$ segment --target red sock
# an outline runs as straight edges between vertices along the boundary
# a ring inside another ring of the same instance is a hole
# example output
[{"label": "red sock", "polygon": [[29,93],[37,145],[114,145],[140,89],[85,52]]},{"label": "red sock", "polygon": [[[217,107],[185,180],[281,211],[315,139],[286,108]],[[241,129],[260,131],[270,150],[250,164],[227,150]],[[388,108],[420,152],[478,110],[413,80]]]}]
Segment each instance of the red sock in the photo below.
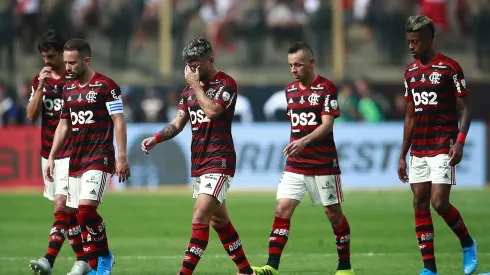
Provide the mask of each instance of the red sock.
[{"label": "red sock", "polygon": [[279,267],[280,259],[286,244],[288,240],[290,225],[290,219],[288,218],[275,217],[271,232],[270,231],[269,246],[269,256],[267,264],[271,266],[276,269]]},{"label": "red sock", "polygon": [[430,209],[427,210],[415,211],[415,228],[416,234],[421,252],[422,258],[424,262],[424,267],[432,271],[432,272],[436,272],[435,260],[434,251],[434,230],[431,215]]},{"label": "red sock", "polygon": [[73,213],[70,217],[70,223],[68,233],[68,238],[71,246],[76,255],[78,261],[79,260],[85,260],[85,254],[83,250],[83,247],[81,235],[81,229],[78,222],[76,213]]},{"label": "red sock", "polygon": [[467,247],[473,245],[473,241],[469,234],[464,222],[458,210],[454,206],[450,205],[448,209],[445,213],[438,213],[452,230],[460,240],[462,246]]},{"label": "red sock", "polygon": [[339,226],[333,227],[338,255],[339,261],[338,270],[347,270],[351,269],[350,258],[350,226],[345,216],[344,216],[342,221]]},{"label": "red sock", "polygon": [[45,256],[44,256],[48,261],[52,267],[57,256],[65,240],[66,236],[69,226],[70,221],[70,217],[68,213],[62,211],[58,211],[54,213],[54,221],[53,226],[50,232],[49,243],[47,252]]},{"label": "red sock", "polygon": [[89,233],[85,225],[80,224],[82,244],[83,245],[84,257],[85,259],[91,267],[95,270],[97,267],[98,263],[98,259],[97,250],[94,244],[92,243],[91,238],[89,240]]},{"label": "red sock", "polygon": [[180,275],[191,275],[196,267],[204,252],[207,246],[209,239],[209,225],[201,224],[192,224],[192,234],[191,239],[185,254],[181,270],[180,271]]},{"label": "red sock", "polygon": [[223,226],[219,228],[215,228],[222,243],[224,248],[227,252],[232,260],[233,260],[238,268],[240,273],[248,274],[252,274],[253,271],[245,255],[245,253],[242,247],[242,242],[236,230],[230,221]]}]

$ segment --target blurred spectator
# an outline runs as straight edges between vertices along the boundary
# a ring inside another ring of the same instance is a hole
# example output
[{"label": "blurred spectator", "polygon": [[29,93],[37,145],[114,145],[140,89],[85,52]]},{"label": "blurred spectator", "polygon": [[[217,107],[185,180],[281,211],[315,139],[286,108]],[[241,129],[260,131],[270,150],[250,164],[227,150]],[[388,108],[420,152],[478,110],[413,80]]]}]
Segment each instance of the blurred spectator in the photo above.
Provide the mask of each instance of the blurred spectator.
[{"label": "blurred spectator", "polygon": [[182,60],[181,58],[186,36],[186,33],[193,15],[199,10],[200,5],[199,0],[190,0],[186,1],[176,0],[172,0],[173,2],[174,12],[172,18],[172,35],[174,42],[174,64],[181,64]]},{"label": "blurred spectator", "polygon": [[307,18],[303,8],[296,0],[267,0],[266,5],[267,15],[266,20],[275,48],[281,48],[286,45],[287,46],[295,41],[304,40],[303,26],[306,22]]},{"label": "blurred spectator", "polygon": [[287,110],[287,102],[284,88],[274,93],[265,103],[263,108],[265,116],[267,121],[288,121],[286,114]]},{"label": "blurred spectator", "polygon": [[332,28],[332,17],[331,0],[304,0],[304,8],[306,12],[308,20],[308,35],[316,57],[317,64],[320,66],[324,66],[327,61],[327,56],[330,56]]},{"label": "blurred spectator", "polygon": [[41,3],[43,12],[42,17],[43,23],[42,25],[44,29],[53,29],[62,35],[65,39],[69,39],[72,34],[71,25],[71,20],[70,16],[72,8],[72,4],[71,1],[61,0],[43,0]]},{"label": "blurred spectator", "polygon": [[[358,109],[359,115],[360,113],[361,120],[370,123],[377,123],[381,122],[384,118],[381,110],[373,98],[372,93],[368,86],[363,88],[364,84],[358,85],[358,84],[359,79],[356,83],[357,91],[359,96]],[[359,83],[363,83],[367,84],[367,81],[360,81]],[[361,89],[358,88],[361,87]]]},{"label": "blurred spectator", "polygon": [[40,0],[17,0],[17,12],[20,16],[20,30],[21,44],[25,53],[33,53],[35,48],[37,36],[39,31],[40,19]]},{"label": "blurred spectator", "polygon": [[147,87],[145,90],[145,95],[140,105],[143,117],[143,122],[155,122],[168,121],[165,114],[164,109],[164,102],[162,98],[158,95],[155,87]]},{"label": "blurred spectator", "polygon": [[473,37],[475,43],[477,64],[478,68],[486,72],[490,72],[490,37],[488,34],[490,27],[490,0],[474,0],[471,5],[472,19],[471,25]]},{"label": "blurred spectator", "polygon": [[124,69],[127,67],[128,49],[133,27],[132,8],[133,8],[131,0],[110,0],[106,2],[104,20],[105,29],[110,41],[110,51],[109,64],[114,68]]},{"label": "blurred spectator", "polygon": [[167,93],[166,94],[166,116],[168,120],[172,120],[176,115],[178,111],[178,106],[181,96],[180,92],[178,91],[176,87],[171,87]]},{"label": "blurred spectator", "polygon": [[244,65],[249,66],[258,66],[263,65],[264,57],[264,44],[267,33],[265,18],[265,6],[262,0],[248,0],[246,1],[241,1],[236,23],[237,23],[236,30],[236,35],[243,39],[247,46],[246,49],[246,58],[243,62]]},{"label": "blurred spectator", "polygon": [[364,95],[369,94],[370,96],[376,104],[381,110],[383,114],[388,114],[391,110],[391,104],[388,98],[382,94],[377,92],[373,90],[369,82],[365,77],[362,77],[355,80],[355,86],[357,90],[360,95]]},{"label": "blurred spectator", "polygon": [[245,96],[241,94],[238,94],[235,109],[234,120],[236,120],[242,123],[249,123],[253,122],[253,113],[252,106],[249,99]]},{"label": "blurred spectator", "polygon": [[74,0],[72,5],[71,16],[72,21],[73,25],[73,36],[78,38],[85,39],[86,35],[89,25],[88,23],[93,24],[98,24],[98,16],[97,14],[98,8],[96,4],[95,5],[93,0]]},{"label": "blurred spectator", "polygon": [[341,111],[341,115],[336,119],[336,122],[350,122],[358,120],[359,116],[357,103],[358,104],[355,92],[354,84],[350,81],[345,81],[340,87],[338,94],[338,101],[339,107]]},{"label": "blurred spectator", "polygon": [[[15,26],[15,19],[14,15],[16,4],[16,0],[2,0],[0,3],[0,32],[1,36],[0,43],[0,66],[6,65],[7,71],[11,74],[10,77],[12,77],[15,72],[16,65],[14,59],[15,55],[14,50]],[[8,61],[3,64],[5,59]]]},{"label": "blurred spectator", "polygon": [[14,102],[11,98],[7,96],[7,88],[5,84],[6,83],[0,82],[0,125],[8,125],[10,120],[9,118],[11,114],[11,111],[14,106]]},{"label": "blurred spectator", "polygon": [[217,52],[223,49],[234,50],[233,45],[229,44],[230,40],[229,39],[230,33],[229,24],[233,22],[236,18],[237,6],[238,0],[201,0],[202,4],[200,12],[200,16],[207,26],[206,36],[213,46],[213,50],[217,51]]}]

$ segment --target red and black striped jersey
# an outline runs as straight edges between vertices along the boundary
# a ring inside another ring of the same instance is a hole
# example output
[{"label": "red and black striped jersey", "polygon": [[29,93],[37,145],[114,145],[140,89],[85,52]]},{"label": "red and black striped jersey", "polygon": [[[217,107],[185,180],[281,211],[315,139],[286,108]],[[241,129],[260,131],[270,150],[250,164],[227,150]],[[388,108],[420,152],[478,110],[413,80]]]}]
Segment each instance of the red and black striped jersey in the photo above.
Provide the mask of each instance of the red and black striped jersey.
[{"label": "red and black striped jersey", "polygon": [[120,87],[111,79],[99,73],[95,73],[94,77],[84,86],[80,86],[77,80],[67,83],[63,89],[63,98],[64,102],[61,117],[63,119],[71,119],[71,129],[70,148],[72,148],[70,159],[69,176],[75,176],[80,175],[89,170],[98,170],[109,173],[113,173],[115,166],[115,155],[113,142],[114,130],[114,125],[111,115],[123,112]]},{"label": "red and black striped jersey", "polygon": [[211,82],[207,83],[203,88],[206,92],[207,96],[224,108],[224,111],[219,117],[213,120],[209,119],[201,108],[196,98],[195,92],[191,86],[187,85],[181,94],[181,99],[178,105],[179,109],[189,114],[192,130],[191,155],[191,176],[194,177],[209,173],[219,173],[234,176],[236,164],[236,155],[231,130],[232,122],[235,110],[238,88],[234,79],[220,70],[216,75]]},{"label": "red and black striped jersey", "polygon": [[[59,122],[62,106],[62,90],[64,85],[71,80],[66,70],[58,79],[52,78],[45,80],[45,86],[43,89],[43,95],[42,102],[43,100],[41,115],[41,156],[45,158],[49,157],[50,152],[53,142],[55,131]],[[68,140],[66,140],[62,149],[56,157],[57,158],[62,158],[69,157],[70,153],[68,146]],[[30,102],[33,98],[39,83],[39,74],[36,74],[32,81]]]},{"label": "red and black striped jersey", "polygon": [[455,98],[469,94],[462,69],[458,63],[452,59],[439,53],[432,63],[423,66],[418,59],[407,67],[404,74],[405,94],[405,100],[414,102],[415,112],[415,116],[414,120],[415,126],[412,138],[411,151],[410,155],[415,156],[434,156],[440,154],[448,154],[451,145],[456,141],[458,130],[458,113]]},{"label": "red and black striped jersey", "polygon": [[[291,122],[291,129],[290,142],[301,139],[312,132],[322,124],[322,115],[329,115],[339,117],[340,113],[337,97],[337,90],[334,84],[330,81],[322,76],[318,75],[314,82],[309,86],[305,88],[301,88],[298,82],[291,83],[285,89],[287,104],[287,115]],[[334,140],[333,132],[321,140],[310,143],[297,155],[293,157],[288,157],[286,161],[285,171],[301,174],[310,175],[335,175],[341,173],[338,160],[337,152]]]}]

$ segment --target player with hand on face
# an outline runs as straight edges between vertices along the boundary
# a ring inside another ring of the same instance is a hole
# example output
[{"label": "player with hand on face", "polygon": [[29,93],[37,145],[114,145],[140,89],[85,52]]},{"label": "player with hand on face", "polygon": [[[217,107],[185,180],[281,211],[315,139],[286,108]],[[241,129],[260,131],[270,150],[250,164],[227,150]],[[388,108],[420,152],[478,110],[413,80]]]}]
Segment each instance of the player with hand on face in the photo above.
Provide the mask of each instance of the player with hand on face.
[{"label": "player with hand on face", "polygon": [[[458,62],[434,50],[435,26],[430,18],[419,15],[408,17],[406,24],[406,37],[410,51],[415,60],[412,64],[406,67],[404,75],[405,97],[407,104],[403,140],[398,169],[398,176],[402,182],[409,182],[413,193],[413,204],[415,215],[415,229],[424,264],[421,275],[436,275],[437,271],[434,253],[434,231],[430,208],[431,203],[436,212],[440,215],[459,239],[463,253],[463,269],[465,274],[472,274],[476,269],[478,263],[476,253],[476,241],[470,236],[460,213],[450,202],[450,193],[452,185],[456,184],[455,174],[456,166],[462,159],[464,143],[469,129],[471,120],[470,113],[469,96],[463,72]],[[406,156],[410,148],[410,152],[408,176],[407,169]]]},{"label": "player with hand on face", "polygon": [[188,84],[182,92],[177,114],[173,121],[152,137],[147,138],[142,141],[142,149],[146,154],[159,143],[171,139],[179,134],[190,119],[192,130],[191,155],[191,173],[193,184],[193,196],[196,200],[192,220],[192,234],[179,275],[189,275],[193,273],[207,246],[209,238],[209,224],[215,229],[225,249],[238,268],[240,274],[254,274],[242,247],[242,242],[237,232],[231,222],[226,207],[226,193],[231,184],[235,172],[236,162],[236,156],[231,131],[231,127],[234,114],[238,88],[234,79],[228,75],[214,67],[214,58],[210,42],[203,38],[198,38],[189,42],[183,51],[183,58],[186,64],[185,71],[185,78]]},{"label": "player with hand on face", "polygon": [[[57,125],[60,121],[60,116],[62,105],[62,88],[71,79],[66,71],[63,60],[63,47],[67,41],[53,30],[49,30],[42,37],[38,45],[38,49],[45,64],[41,71],[32,79],[32,92],[27,109],[27,118],[31,121],[36,121],[41,114],[41,156],[42,170],[46,168],[50,151],[53,144],[53,139]],[[40,259],[31,261],[29,266],[35,273],[43,275],[51,274],[55,260],[67,236],[70,244],[76,255],[77,261],[68,275],[83,275],[90,271],[90,267],[85,260],[80,230],[76,214],[76,209],[67,207],[66,203],[68,192],[68,171],[70,152],[68,141],[64,141],[62,149],[55,157],[56,168],[54,172],[52,182],[44,178],[44,197],[54,201],[54,223],[50,233],[49,243],[46,255]]]},{"label": "player with hand on face", "polygon": [[315,73],[315,60],[312,49],[305,43],[299,42],[292,45],[288,51],[288,62],[295,81],[286,87],[285,94],[287,101],[287,115],[291,122],[290,144],[284,149],[284,153],[287,158],[285,170],[280,180],[277,192],[277,203],[275,211],[275,216],[269,240],[269,257],[266,265],[262,267],[252,267],[258,275],[273,275],[278,274],[280,259],[288,239],[291,221],[294,211],[302,199],[305,193],[308,192],[314,205],[322,204],[332,227],[338,252],[338,265],[336,275],[353,275],[350,259],[350,226],[342,211],[341,204],[343,199],[338,158],[333,133],[334,119],[340,115],[337,99],[337,89],[331,81]]},{"label": "player with hand on face", "polygon": [[[63,57],[67,72],[73,80],[64,85],[63,92],[63,104],[60,122],[56,130],[52,147],[45,172],[45,176],[52,181],[53,171],[55,167],[54,158],[58,153],[64,140],[70,135],[69,142],[71,148],[67,206],[78,209],[78,221],[80,225],[85,255],[88,262],[93,269],[89,274],[105,275],[111,274],[115,258],[109,248],[106,233],[106,225],[97,210],[108,187],[112,176],[115,172],[121,182],[127,180],[130,175],[129,163],[126,158],[126,144],[127,136],[122,104],[120,87],[111,79],[95,71],[90,67],[91,59],[91,49],[89,43],[81,39],[72,39],[65,44],[63,50]],[[116,160],[113,140],[115,132],[118,149],[118,155]]]}]

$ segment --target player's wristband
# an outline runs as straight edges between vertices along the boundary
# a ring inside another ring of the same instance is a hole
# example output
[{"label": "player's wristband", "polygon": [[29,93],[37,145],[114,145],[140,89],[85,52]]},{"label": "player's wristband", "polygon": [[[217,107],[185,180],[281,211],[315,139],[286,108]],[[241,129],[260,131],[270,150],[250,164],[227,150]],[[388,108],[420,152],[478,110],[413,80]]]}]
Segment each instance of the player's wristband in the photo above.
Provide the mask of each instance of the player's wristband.
[{"label": "player's wristband", "polygon": [[160,134],[161,133],[155,133],[154,136],[159,144],[160,143],[164,140],[163,139]]},{"label": "player's wristband", "polygon": [[458,132],[457,139],[456,141],[462,144],[465,144],[466,134],[460,132],[459,134]]}]

